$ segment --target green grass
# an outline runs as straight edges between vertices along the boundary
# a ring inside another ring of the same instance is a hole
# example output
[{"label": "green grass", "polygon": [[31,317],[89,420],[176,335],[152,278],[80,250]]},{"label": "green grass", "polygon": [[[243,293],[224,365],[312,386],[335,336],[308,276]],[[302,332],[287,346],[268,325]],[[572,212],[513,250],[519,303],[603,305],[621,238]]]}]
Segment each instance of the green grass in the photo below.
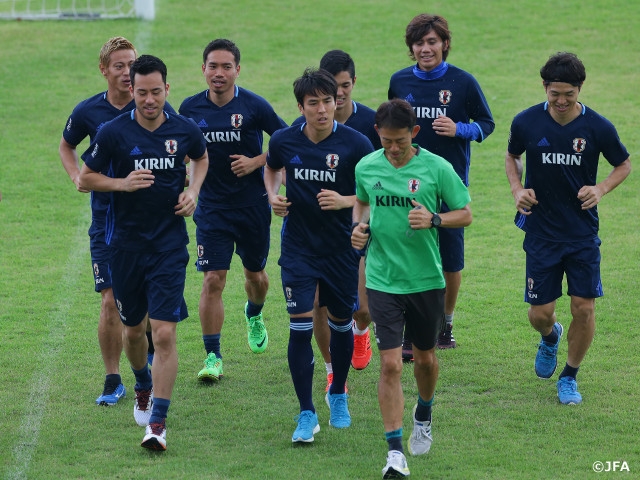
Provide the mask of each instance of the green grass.
[{"label": "green grass", "polygon": [[[514,205],[503,170],[509,123],[516,112],[545,99],[538,71],[549,55],[559,50],[574,50],[585,62],[588,76],[580,100],[613,121],[633,158],[638,150],[640,47],[636,31],[640,3],[618,0],[444,2],[332,1],[322,3],[265,1],[172,2],[157,0],[155,22],[128,20],[88,22],[0,22],[0,105],[2,112],[0,179],[0,327],[0,475],[4,478],[54,479],[63,478],[352,479],[379,478],[386,450],[376,395],[379,360],[348,378],[353,426],[345,432],[330,428],[324,400],[324,371],[319,353],[313,393],[322,428],[313,445],[293,448],[290,441],[298,408],[286,361],[288,322],[277,269],[279,220],[274,218],[270,259],[267,266],[272,285],[265,310],[271,343],[265,355],[253,355],[247,347],[241,311],[245,300],[240,265],[234,261],[225,293],[227,316],[223,334],[225,377],[219,385],[201,386],[194,378],[204,358],[197,308],[202,275],[188,268],[186,298],[192,316],[178,327],[180,366],[168,422],[168,451],[159,455],[138,447],[143,432],[132,420],[132,394],[114,408],[97,408],[94,403],[104,376],[96,335],[99,296],[93,291],[86,232],[89,222],[88,196],[77,194],[60,165],[57,148],[64,123],[74,104],[105,87],[97,68],[99,48],[109,36],[124,35],[136,44],[140,53],[158,54],[169,65],[170,100],[176,108],[185,97],[206,88],[200,70],[202,48],[213,37],[232,37],[242,50],[240,84],[267,98],[287,122],[298,116],[291,82],[328,49],[343,48],[356,60],[358,80],[353,97],[374,108],[385,99],[390,74],[410,64],[402,36],[408,20],[425,9],[447,16],[454,36],[449,61],[473,73],[481,84],[495,116],[496,130],[485,143],[473,146],[471,188],[474,222],[467,232],[466,266],[456,317],[457,350],[439,352],[440,374],[434,411],[434,445],[428,456],[408,459],[413,478],[474,479],[594,479],[593,462],[627,461],[633,477],[640,471],[640,448],[637,441],[637,400],[640,393],[638,242],[639,179],[635,172],[601,203],[604,298],[597,301],[597,333],[578,378],[585,403],[573,409],[558,405],[553,381],[538,381],[532,370],[538,337],[528,324],[522,296],[524,269],[521,232],[513,225]],[[410,433],[410,409],[418,392],[409,366],[402,377],[406,397],[405,439]],[[568,299],[558,301],[559,320],[568,327]],[[124,356],[120,365],[127,388],[132,391],[133,379]],[[565,362],[567,344],[563,340],[558,360]],[[611,170],[603,160],[602,175]]]}]

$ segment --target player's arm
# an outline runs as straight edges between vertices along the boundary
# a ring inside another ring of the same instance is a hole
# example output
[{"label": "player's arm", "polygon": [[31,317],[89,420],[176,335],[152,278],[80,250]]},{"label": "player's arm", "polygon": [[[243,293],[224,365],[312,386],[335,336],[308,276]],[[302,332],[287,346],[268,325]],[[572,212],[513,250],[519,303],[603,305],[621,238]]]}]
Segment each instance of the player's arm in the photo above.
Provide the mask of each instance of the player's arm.
[{"label": "player's arm", "polygon": [[577,196],[582,202],[582,209],[585,210],[592,208],[598,204],[604,195],[610,192],[623,182],[631,172],[631,167],[630,158],[627,158],[624,162],[614,168],[606,178],[601,182],[593,186],[583,186],[579,191]]},{"label": "player's arm", "polygon": [[522,159],[521,155],[516,155],[507,151],[505,159],[505,172],[510,185],[511,191],[514,198],[516,207],[519,212],[524,215],[529,215],[531,212],[531,207],[538,204],[534,189],[525,189],[522,184],[523,168]]},{"label": "player's arm", "polygon": [[229,157],[234,160],[231,163],[231,169],[234,174],[239,177],[245,176],[266,165],[267,151],[255,157],[249,157],[242,155],[230,155]]},{"label": "player's arm", "polygon": [[79,179],[80,173],[80,168],[79,157],[77,153],[76,146],[72,145],[65,140],[64,137],[61,137],[59,148],[59,153],[63,167],[76,187],[77,191],[84,193],[86,193],[90,191],[81,187]]},{"label": "player's arm", "polygon": [[272,168],[268,165],[266,165],[264,173],[264,182],[270,204],[275,214],[282,217],[286,216],[288,213],[288,207],[292,204],[287,201],[287,197],[279,194],[279,190],[283,180],[283,169],[276,169]]},{"label": "player's arm", "polygon": [[[447,212],[438,214],[441,222],[439,226],[443,228],[461,228],[469,226],[472,221],[472,213],[469,204],[462,208],[451,210]],[[434,213],[430,212],[425,206],[414,200],[412,200],[413,209],[409,211],[408,217],[411,228],[415,230],[422,229],[428,229],[433,227]]]},{"label": "player's arm", "polygon": [[356,195],[344,196],[334,191],[325,189],[322,189],[317,195],[318,202],[322,210],[339,210],[347,208],[352,208],[356,202]]},{"label": "player's arm", "polygon": [[369,225],[368,224],[370,217],[370,204],[356,198],[353,208],[352,217],[353,223],[352,227],[351,242],[353,247],[359,250],[365,247],[370,235]]},{"label": "player's arm", "polygon": [[200,190],[206,176],[208,169],[208,153],[206,148],[202,157],[190,160],[187,170],[190,174],[189,184],[187,189],[180,193],[178,200],[178,204],[174,207],[176,215],[187,217],[192,215],[195,210]]},{"label": "player's arm", "polygon": [[151,170],[137,170],[133,171],[125,178],[112,178],[93,170],[84,164],[81,169],[79,179],[81,187],[89,190],[105,192],[114,191],[121,191],[130,192],[149,187],[154,183],[154,176]]}]

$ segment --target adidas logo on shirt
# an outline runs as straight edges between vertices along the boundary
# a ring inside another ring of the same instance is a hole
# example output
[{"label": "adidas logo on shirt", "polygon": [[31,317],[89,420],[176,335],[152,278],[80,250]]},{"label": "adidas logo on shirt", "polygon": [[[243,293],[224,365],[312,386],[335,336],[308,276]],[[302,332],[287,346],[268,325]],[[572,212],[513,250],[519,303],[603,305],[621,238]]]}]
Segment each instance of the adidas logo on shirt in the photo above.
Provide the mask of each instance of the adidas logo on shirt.
[{"label": "adidas logo on shirt", "polygon": [[412,94],[411,93],[406,97],[405,96],[405,100],[410,103],[411,103],[415,100]]},{"label": "adidas logo on shirt", "polygon": [[538,143],[537,146],[542,147],[546,147],[550,146],[550,144],[546,138],[547,137],[543,137]]},{"label": "adidas logo on shirt", "polygon": [[301,165],[302,163],[302,162],[298,155],[296,155],[290,160],[290,164]]},{"label": "adidas logo on shirt", "polygon": [[384,190],[383,186],[382,186],[380,181],[379,181],[371,188],[374,190]]},{"label": "adidas logo on shirt", "polygon": [[208,127],[208,125],[205,119],[201,119],[198,123],[198,126],[202,128],[204,128]]},{"label": "adidas logo on shirt", "polygon": [[142,153],[138,146],[136,146],[131,150],[130,155],[134,156],[137,155],[141,155]]}]

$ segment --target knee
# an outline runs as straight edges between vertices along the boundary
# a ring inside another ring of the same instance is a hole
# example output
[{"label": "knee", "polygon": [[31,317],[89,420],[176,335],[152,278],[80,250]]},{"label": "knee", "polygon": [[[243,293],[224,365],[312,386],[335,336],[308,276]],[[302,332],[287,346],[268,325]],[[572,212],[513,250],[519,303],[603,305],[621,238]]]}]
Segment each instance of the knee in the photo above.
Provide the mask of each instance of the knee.
[{"label": "knee", "polygon": [[380,371],[381,377],[385,378],[389,378],[400,377],[402,373],[402,360],[400,355],[398,359],[392,358],[381,358],[381,362]]},{"label": "knee", "polygon": [[213,271],[205,273],[203,283],[203,293],[210,295],[221,294],[225,287],[226,283],[226,271]]}]

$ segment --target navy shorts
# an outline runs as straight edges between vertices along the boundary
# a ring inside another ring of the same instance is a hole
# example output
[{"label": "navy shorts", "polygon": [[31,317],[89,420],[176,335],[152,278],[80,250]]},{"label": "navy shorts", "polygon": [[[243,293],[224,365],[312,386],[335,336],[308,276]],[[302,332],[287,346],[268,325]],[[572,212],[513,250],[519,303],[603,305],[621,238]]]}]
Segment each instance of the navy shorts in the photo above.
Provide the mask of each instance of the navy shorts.
[{"label": "navy shorts", "polygon": [[[464,228],[438,228],[439,244],[442,266],[444,272],[458,272],[464,270]],[[447,205],[443,203],[440,213],[450,211]]]},{"label": "navy shorts", "polygon": [[586,298],[597,298],[603,296],[600,271],[600,240],[597,236],[590,240],[575,242],[555,242],[526,234],[523,244],[523,248],[526,253],[526,282],[524,300],[533,305],[543,305],[554,301],[562,296],[562,281],[565,274],[567,279],[568,295]]},{"label": "navy shorts", "polygon": [[123,323],[128,326],[136,326],[142,321],[147,313],[151,319],[174,322],[178,322],[188,317],[187,307],[184,298],[184,293],[187,265],[190,258],[186,246],[178,249],[162,252],[143,253],[114,249],[111,264],[114,297]]},{"label": "navy shorts", "polygon": [[265,269],[270,246],[271,207],[266,201],[262,204],[236,209],[223,209],[198,206],[194,218],[196,225],[197,255],[196,266],[198,271],[208,271],[229,270],[235,246],[235,251],[241,259],[244,267],[251,272],[259,272]]},{"label": "navy shorts", "polygon": [[367,288],[367,292],[370,315],[374,325],[376,340],[379,350],[387,350],[401,347],[405,330],[408,338],[412,338],[412,343],[420,350],[429,350],[435,347],[444,316],[444,297],[445,289],[438,289],[408,294],[391,294]]},{"label": "navy shorts", "polygon": [[283,253],[280,258],[282,286],[287,306],[287,310],[290,315],[300,314],[312,311],[317,287],[318,291],[319,304],[326,307],[331,314],[338,319],[344,319],[351,318],[357,299],[358,277],[358,271],[360,256],[357,250],[351,249],[341,254],[325,257],[306,256],[298,254],[290,255]]},{"label": "navy shorts", "polygon": [[98,292],[112,287],[112,281],[109,266],[111,255],[111,248],[106,244],[105,240],[104,231],[101,232],[90,237],[90,249],[95,285],[95,291]]}]

